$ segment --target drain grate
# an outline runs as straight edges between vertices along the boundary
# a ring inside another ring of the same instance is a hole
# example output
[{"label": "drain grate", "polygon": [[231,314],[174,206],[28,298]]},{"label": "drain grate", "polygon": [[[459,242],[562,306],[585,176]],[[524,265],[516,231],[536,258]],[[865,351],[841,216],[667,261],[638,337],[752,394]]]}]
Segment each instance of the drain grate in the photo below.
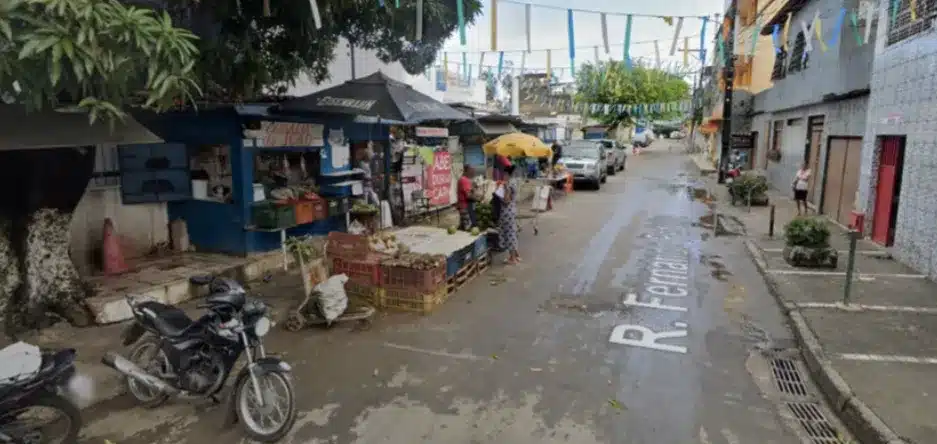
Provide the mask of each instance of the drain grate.
[{"label": "drain grate", "polygon": [[807,434],[812,444],[845,444],[836,429],[825,416],[819,404],[810,402],[804,402],[800,403],[786,403],[787,407]]},{"label": "drain grate", "polygon": [[770,361],[775,383],[779,391],[785,394],[802,397],[806,397],[808,393],[806,384],[802,378],[795,362],[791,359],[775,358]]}]

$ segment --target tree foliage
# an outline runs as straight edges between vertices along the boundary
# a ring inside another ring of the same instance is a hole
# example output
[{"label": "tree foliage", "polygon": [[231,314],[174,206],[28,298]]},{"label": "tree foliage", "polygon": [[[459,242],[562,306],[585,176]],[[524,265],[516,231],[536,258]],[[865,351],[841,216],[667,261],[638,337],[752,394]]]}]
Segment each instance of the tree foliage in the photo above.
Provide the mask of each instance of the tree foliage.
[{"label": "tree foliage", "polygon": [[[688,99],[691,87],[681,76],[658,69],[639,65],[629,68],[620,62],[611,61],[594,64],[587,63],[577,71],[576,102],[634,105],[673,102]],[[630,117],[626,114],[614,112],[607,114],[596,114],[592,115],[607,124],[616,124]],[[680,111],[656,112],[647,115],[651,120],[679,118]]]},{"label": "tree foliage", "polygon": [[160,110],[171,107],[177,99],[191,99],[200,93],[193,76],[198,53],[195,36],[187,30],[174,27],[168,14],[125,5],[115,0],[2,0],[0,4],[0,99],[23,104],[31,110],[69,105],[75,105],[89,112],[92,122],[100,117],[111,119],[122,117],[124,107],[131,104]]},{"label": "tree foliage", "polygon": [[[422,39],[416,40],[416,5],[414,1],[401,1],[399,9],[393,0],[387,0],[383,8],[378,1],[344,0],[318,0],[322,27],[316,28],[309,0],[274,0],[266,4],[261,0],[203,0],[196,2],[189,0],[169,0],[171,13],[201,37],[202,62],[198,65],[199,75],[209,97],[225,100],[244,100],[264,95],[281,95],[303,73],[317,83],[329,78],[328,68],[338,47],[339,39],[344,37],[357,48],[375,50],[384,63],[399,62],[411,74],[421,73],[435,61],[436,55],[458,26],[456,0],[424,0]],[[470,24],[481,11],[481,0],[464,0],[466,24]]]}]

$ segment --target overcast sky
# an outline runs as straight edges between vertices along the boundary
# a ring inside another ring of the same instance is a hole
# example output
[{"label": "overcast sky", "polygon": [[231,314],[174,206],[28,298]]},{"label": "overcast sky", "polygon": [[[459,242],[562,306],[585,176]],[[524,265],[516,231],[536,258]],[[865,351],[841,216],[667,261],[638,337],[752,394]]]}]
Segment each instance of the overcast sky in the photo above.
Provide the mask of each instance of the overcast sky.
[{"label": "overcast sky", "polygon": [[[611,59],[622,60],[626,17],[618,14],[640,14],[670,16],[711,16],[724,10],[725,0],[574,0],[518,0],[533,4],[531,19],[531,52],[526,59],[526,68],[542,71],[546,66],[546,49],[552,49],[551,62],[553,69],[563,68],[567,77],[570,63],[566,11],[562,9],[548,9],[537,5],[564,8],[574,5],[576,9],[606,12]],[[678,50],[674,56],[669,55],[676,26],[669,26],[662,19],[653,17],[633,17],[630,56],[653,59],[655,54],[653,41],[658,39],[662,61],[683,62],[682,53]],[[505,61],[520,67],[522,53],[508,51],[526,49],[524,5],[498,1],[498,51],[505,51]],[[490,0],[483,0],[483,10],[473,26],[467,28],[467,45],[461,46],[457,31],[444,47],[450,64],[462,61],[462,52],[467,52],[468,62],[476,73],[481,51],[491,51],[490,38]],[[604,52],[600,15],[596,13],[574,12],[574,31],[577,64],[595,60],[594,46],[599,46],[599,55],[602,60],[610,58]],[[677,49],[683,48],[683,37],[690,37],[690,48],[697,49],[702,21],[696,18],[686,18],[683,24]],[[485,54],[485,65],[497,65],[498,53]],[[713,25],[711,20],[706,33],[707,46],[712,47]],[[691,56],[690,64],[700,62]]]}]

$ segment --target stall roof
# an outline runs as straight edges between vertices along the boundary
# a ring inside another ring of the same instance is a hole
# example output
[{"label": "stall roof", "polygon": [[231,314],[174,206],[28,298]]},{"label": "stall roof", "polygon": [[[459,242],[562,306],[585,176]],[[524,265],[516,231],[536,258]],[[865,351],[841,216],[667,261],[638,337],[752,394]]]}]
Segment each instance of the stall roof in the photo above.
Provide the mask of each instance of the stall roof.
[{"label": "stall roof", "polygon": [[517,116],[510,115],[496,114],[489,114],[482,116],[476,117],[476,120],[480,123],[508,123],[514,125],[520,125],[524,123],[521,118]]},{"label": "stall roof", "polygon": [[500,135],[514,132],[518,132],[518,130],[515,126],[508,122],[489,122],[475,121],[485,135]]},{"label": "stall roof", "polygon": [[[0,105],[0,150],[36,149],[105,144],[129,144],[162,143],[163,140],[130,116],[114,124],[113,131],[107,122],[99,121],[92,125],[86,113],[46,111],[27,112],[25,107],[18,105]],[[43,131],[42,128],[54,128],[54,131]]]}]

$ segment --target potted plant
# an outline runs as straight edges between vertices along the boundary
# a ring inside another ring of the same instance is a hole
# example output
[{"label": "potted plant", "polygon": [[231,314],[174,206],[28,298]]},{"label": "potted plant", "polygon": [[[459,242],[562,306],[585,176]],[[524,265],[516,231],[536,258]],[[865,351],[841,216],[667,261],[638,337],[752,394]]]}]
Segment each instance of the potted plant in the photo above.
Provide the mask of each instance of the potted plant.
[{"label": "potted plant", "polygon": [[746,172],[737,178],[730,184],[729,189],[733,205],[740,200],[745,204],[751,197],[751,205],[760,206],[766,206],[768,203],[767,189],[769,188],[767,178],[763,175],[751,172]]},{"label": "potted plant", "polygon": [[783,251],[785,260],[793,266],[811,268],[836,268],[838,260],[838,252],[829,245],[830,231],[825,220],[814,217],[798,217],[789,223],[785,228],[785,235],[786,245]]}]

